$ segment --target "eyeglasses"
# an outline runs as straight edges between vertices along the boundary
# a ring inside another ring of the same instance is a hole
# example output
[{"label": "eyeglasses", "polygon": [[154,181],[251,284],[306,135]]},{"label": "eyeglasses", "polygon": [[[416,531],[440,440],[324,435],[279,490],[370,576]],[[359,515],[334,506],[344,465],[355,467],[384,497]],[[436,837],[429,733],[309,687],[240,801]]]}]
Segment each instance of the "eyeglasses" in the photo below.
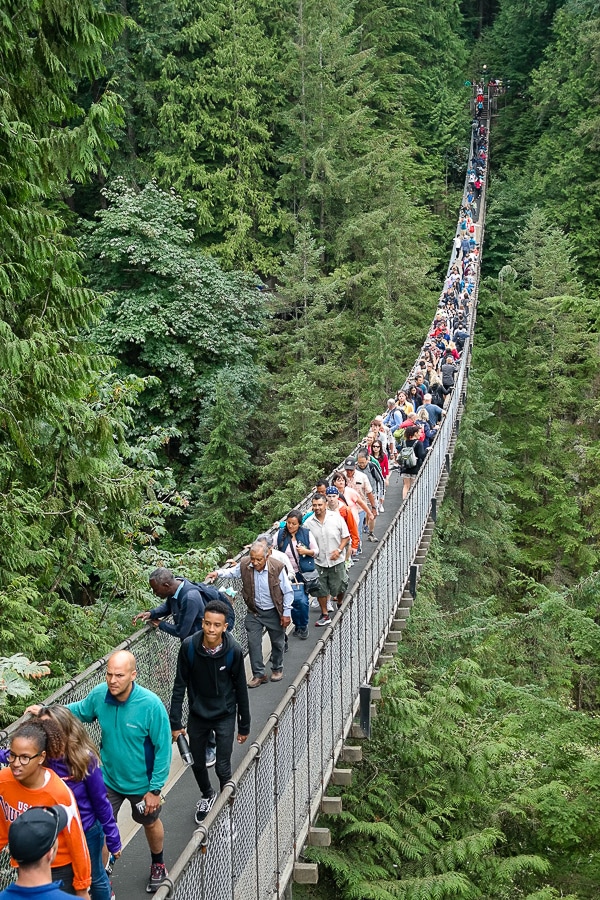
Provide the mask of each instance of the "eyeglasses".
[{"label": "eyeglasses", "polygon": [[21,765],[25,766],[29,764],[31,760],[41,755],[41,752],[31,756],[23,754],[24,755],[19,755],[15,754],[11,751],[9,751],[7,756],[9,764],[18,761]]}]

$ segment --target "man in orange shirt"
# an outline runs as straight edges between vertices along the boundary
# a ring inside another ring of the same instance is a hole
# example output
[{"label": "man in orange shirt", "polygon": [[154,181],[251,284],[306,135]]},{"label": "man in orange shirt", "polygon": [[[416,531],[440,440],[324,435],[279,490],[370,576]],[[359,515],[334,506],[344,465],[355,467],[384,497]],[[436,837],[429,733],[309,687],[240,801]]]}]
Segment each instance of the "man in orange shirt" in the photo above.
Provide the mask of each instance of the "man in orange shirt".
[{"label": "man in orange shirt", "polygon": [[356,520],[354,515],[347,505],[340,502],[338,488],[334,486],[329,486],[326,491],[327,508],[339,513],[346,522],[351,540],[351,545],[347,549],[347,558],[350,558],[350,550],[355,551],[359,548],[360,540]]}]

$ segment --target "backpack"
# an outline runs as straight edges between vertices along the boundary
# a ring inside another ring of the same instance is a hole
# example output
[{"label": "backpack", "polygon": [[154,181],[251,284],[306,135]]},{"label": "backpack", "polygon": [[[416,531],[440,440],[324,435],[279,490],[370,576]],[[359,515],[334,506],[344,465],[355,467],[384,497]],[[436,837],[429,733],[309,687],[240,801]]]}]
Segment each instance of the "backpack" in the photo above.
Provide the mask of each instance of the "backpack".
[{"label": "backpack", "polygon": [[417,457],[415,451],[414,446],[403,445],[400,449],[398,454],[400,462],[403,468],[414,468],[417,464]]},{"label": "backpack", "polygon": [[227,618],[229,632],[233,631],[235,623],[235,610],[231,601],[227,595],[212,585],[205,583],[197,583],[188,579],[190,586],[198,590],[205,604],[213,600],[217,600],[225,604],[229,611]]}]

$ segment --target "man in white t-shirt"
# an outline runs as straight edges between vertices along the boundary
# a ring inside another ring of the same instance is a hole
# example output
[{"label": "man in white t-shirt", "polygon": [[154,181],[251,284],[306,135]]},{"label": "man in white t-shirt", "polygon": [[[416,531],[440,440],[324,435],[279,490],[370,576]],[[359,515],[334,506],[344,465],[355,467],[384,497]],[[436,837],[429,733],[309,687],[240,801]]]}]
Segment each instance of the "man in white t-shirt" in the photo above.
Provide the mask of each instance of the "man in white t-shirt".
[{"label": "man in white t-shirt", "polygon": [[318,600],[322,614],[315,624],[320,627],[328,626],[331,621],[327,608],[328,596],[332,596],[340,607],[347,582],[345,560],[346,548],[350,541],[350,534],[346,523],[339,513],[327,509],[326,499],[315,493],[312,502],[313,515],[304,523],[315,539],[319,550],[315,558],[316,565],[322,590]]}]

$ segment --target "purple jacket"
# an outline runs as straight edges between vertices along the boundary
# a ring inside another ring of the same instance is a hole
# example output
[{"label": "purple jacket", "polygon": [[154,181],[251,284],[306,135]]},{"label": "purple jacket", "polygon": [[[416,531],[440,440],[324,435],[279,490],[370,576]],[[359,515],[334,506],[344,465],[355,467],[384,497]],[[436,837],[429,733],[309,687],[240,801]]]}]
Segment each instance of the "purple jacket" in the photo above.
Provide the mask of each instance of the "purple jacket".
[{"label": "purple jacket", "polygon": [[[111,853],[117,853],[121,848],[121,839],[111,805],[107,797],[107,791],[100,766],[88,767],[88,774],[83,781],[75,781],[70,774],[69,769],[64,758],[57,759],[46,759],[46,766],[53,770],[64,781],[74,794],[78,807],[84,832],[88,831],[94,824],[96,820],[100,821],[106,837],[107,847]],[[8,749],[1,749],[0,754],[0,764],[8,764]]]}]

